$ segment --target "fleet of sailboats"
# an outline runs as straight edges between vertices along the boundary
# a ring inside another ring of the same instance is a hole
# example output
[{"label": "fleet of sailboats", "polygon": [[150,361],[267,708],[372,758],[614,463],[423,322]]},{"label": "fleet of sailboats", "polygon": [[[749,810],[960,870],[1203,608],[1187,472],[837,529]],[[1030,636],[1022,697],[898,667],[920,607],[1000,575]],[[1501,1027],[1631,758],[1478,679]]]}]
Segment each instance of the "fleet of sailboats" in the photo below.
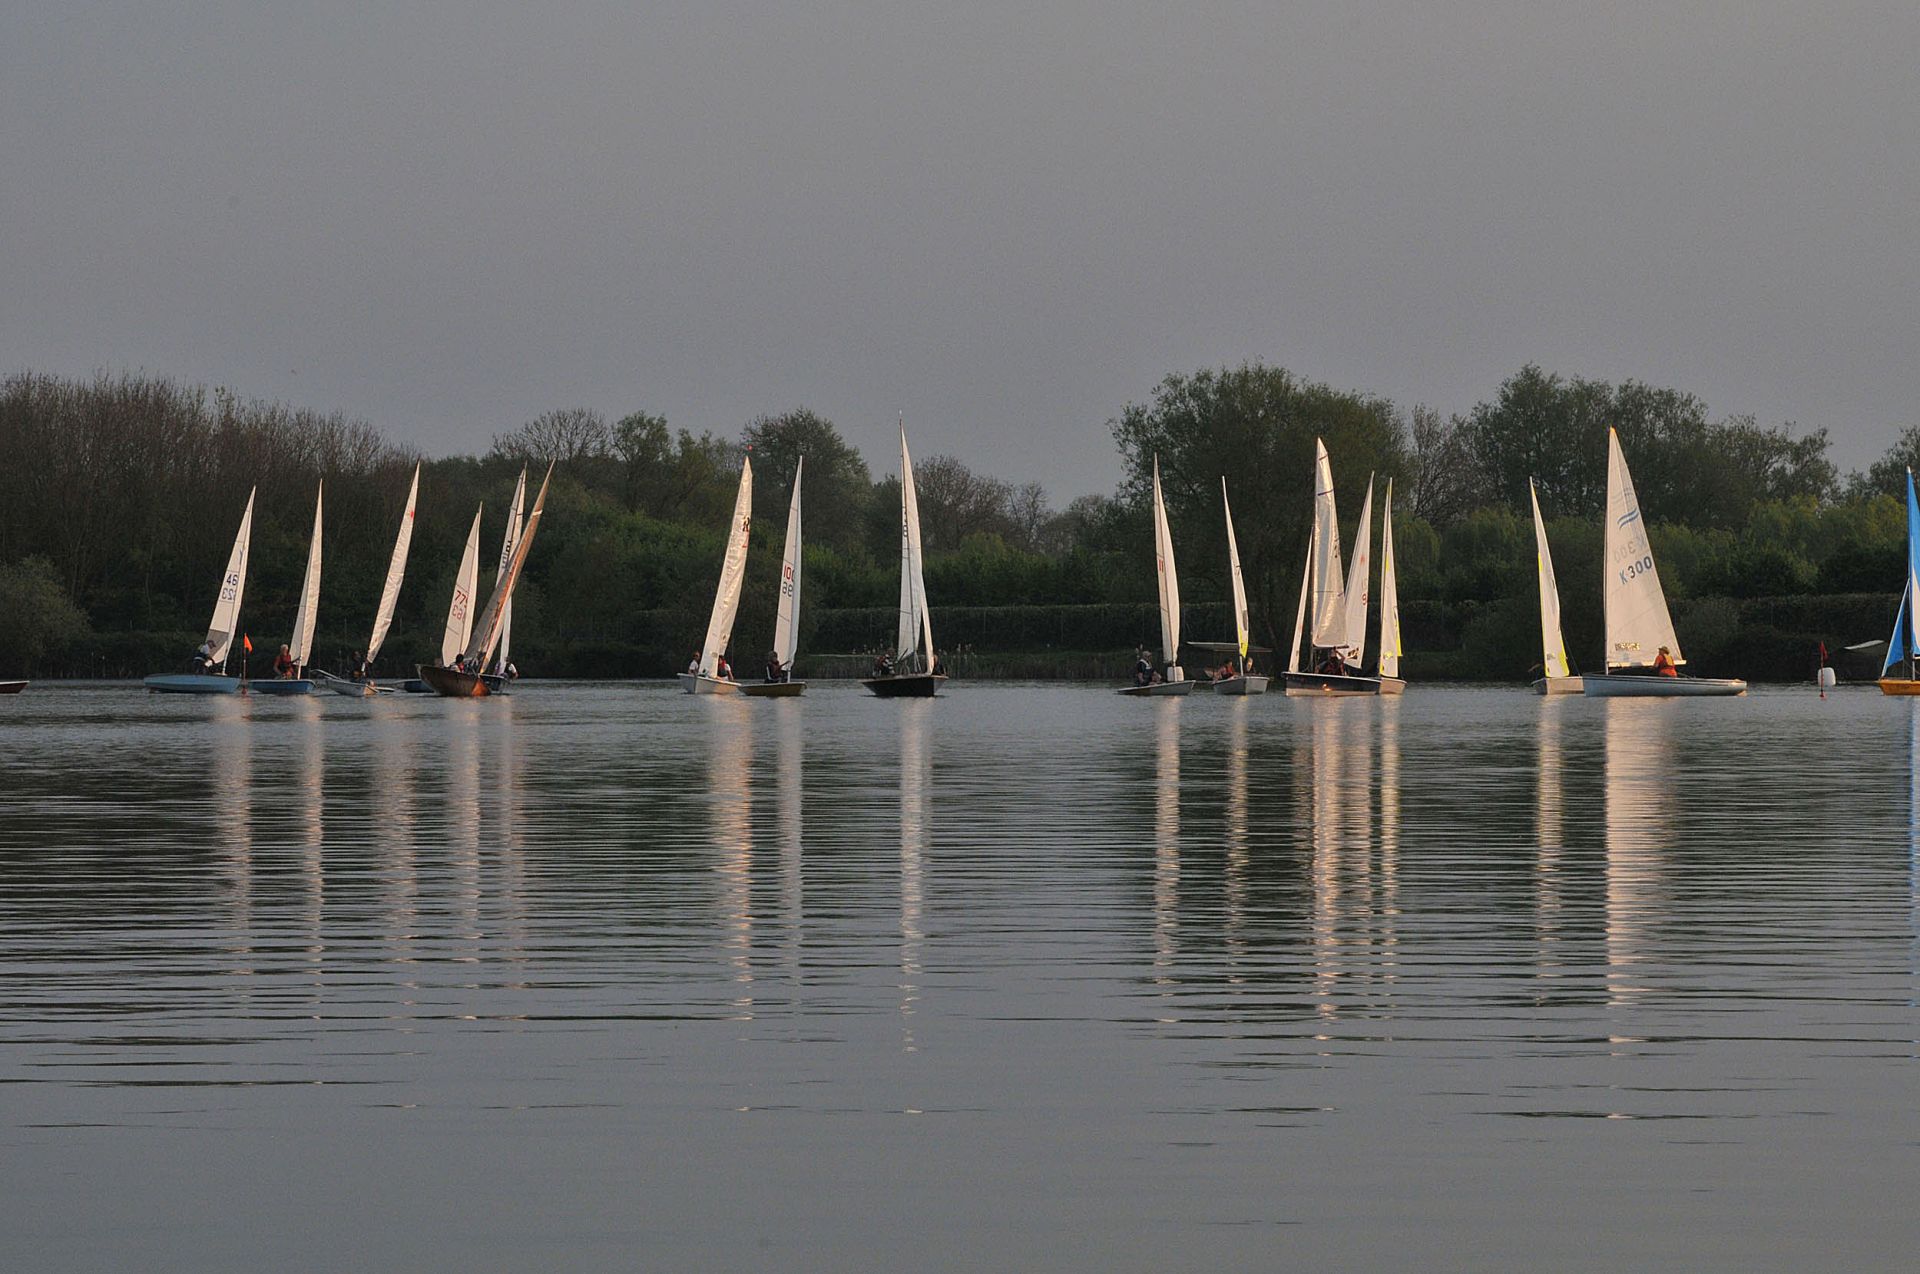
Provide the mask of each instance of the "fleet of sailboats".
[{"label": "fleet of sailboats", "polygon": [[902,531],[900,596],[896,648],[886,667],[861,683],[882,698],[933,697],[948,678],[935,651],[924,573],[921,527],[913,471],[902,417],[900,426]]},{"label": "fleet of sailboats", "polygon": [[476,698],[499,694],[504,687],[500,678],[484,672],[502,640],[508,609],[544,512],[544,505],[553,470],[551,462],[523,527],[519,532],[506,572],[499,580],[484,611],[472,628],[467,644],[450,666],[419,666],[418,675],[438,694],[448,697]]}]

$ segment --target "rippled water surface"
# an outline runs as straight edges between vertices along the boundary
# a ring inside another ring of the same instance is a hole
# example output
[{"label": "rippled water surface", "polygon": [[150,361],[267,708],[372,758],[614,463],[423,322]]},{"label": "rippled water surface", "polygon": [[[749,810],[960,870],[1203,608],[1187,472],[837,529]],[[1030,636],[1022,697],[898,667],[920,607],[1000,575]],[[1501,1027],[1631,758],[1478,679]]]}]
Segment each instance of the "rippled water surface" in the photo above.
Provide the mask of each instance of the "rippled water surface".
[{"label": "rippled water surface", "polygon": [[956,685],[937,702],[883,702],[832,684],[790,701],[691,699],[666,686],[533,684],[493,702],[150,698],[131,687],[38,685],[0,706],[0,1269],[1038,1268],[1912,1268],[1920,1158],[1920,938],[1916,938],[1916,708],[1875,694],[1772,691],[1733,701],[1540,700],[1520,692],[1417,687],[1401,701],[1127,700],[1098,687]]}]

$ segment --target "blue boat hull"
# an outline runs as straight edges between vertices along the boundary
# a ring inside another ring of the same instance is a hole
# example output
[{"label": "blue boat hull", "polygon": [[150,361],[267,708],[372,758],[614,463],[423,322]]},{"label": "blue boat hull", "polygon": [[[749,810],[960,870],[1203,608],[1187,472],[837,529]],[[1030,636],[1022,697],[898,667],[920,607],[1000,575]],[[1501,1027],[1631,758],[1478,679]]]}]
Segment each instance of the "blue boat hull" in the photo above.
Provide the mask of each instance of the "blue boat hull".
[{"label": "blue boat hull", "polygon": [[249,684],[249,693],[272,695],[308,695],[313,693],[314,683],[311,679],[274,679],[254,681]]},{"label": "blue boat hull", "polygon": [[143,682],[150,692],[159,693],[214,695],[240,693],[244,683],[237,677],[201,674],[154,674],[146,677]]}]

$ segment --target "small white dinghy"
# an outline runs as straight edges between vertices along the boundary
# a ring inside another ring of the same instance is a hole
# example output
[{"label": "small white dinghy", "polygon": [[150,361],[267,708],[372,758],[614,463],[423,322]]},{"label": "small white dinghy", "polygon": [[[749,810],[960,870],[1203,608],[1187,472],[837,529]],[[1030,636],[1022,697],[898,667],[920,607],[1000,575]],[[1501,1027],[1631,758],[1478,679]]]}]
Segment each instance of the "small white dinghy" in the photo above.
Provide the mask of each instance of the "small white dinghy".
[{"label": "small white dinghy", "polygon": [[[1364,645],[1366,545],[1370,537],[1371,477],[1350,573],[1342,575],[1337,514],[1330,463],[1323,441],[1316,439],[1313,524],[1295,634],[1283,683],[1288,696],[1344,695],[1371,695],[1381,693],[1381,678],[1356,672]],[[1306,669],[1300,665],[1301,636],[1306,635],[1310,652],[1324,652],[1325,659],[1309,658]],[[1361,592],[1356,604],[1348,595],[1355,587]],[[1356,617],[1361,625],[1357,630],[1349,626]],[[1350,643],[1350,636],[1357,631],[1361,635]]]},{"label": "small white dinghy", "polygon": [[1716,697],[1745,695],[1748,685],[1740,679],[1706,679],[1654,672],[1661,652],[1666,653],[1676,671],[1685,664],[1651,552],[1646,526],[1615,430],[1609,429],[1608,498],[1603,569],[1607,675],[1583,677],[1583,693],[1590,697]]},{"label": "small white dinghy", "polygon": [[1393,483],[1390,477],[1385,499],[1383,518],[1380,629],[1380,650],[1377,668],[1381,695],[1399,695],[1404,693],[1407,683],[1399,674],[1399,661],[1404,652],[1400,627],[1397,590],[1397,576],[1394,553],[1391,518]]},{"label": "small white dinghy", "polygon": [[317,490],[314,520],[308,558],[288,649],[293,666],[291,676],[258,680],[251,683],[252,692],[273,695],[310,695],[315,687],[315,681],[306,674],[311,655],[313,637],[316,625],[322,561],[322,511],[324,488],[323,481]]},{"label": "small white dinghy", "polygon": [[[234,694],[244,692],[246,681],[226,675],[227,663],[237,631],[248,565],[251,525],[257,488],[250,493],[221,583],[207,637],[197,658],[206,671],[172,674],[154,674],[146,677],[143,684],[153,693],[196,694]],[[215,663],[219,668],[218,674],[211,671]]]},{"label": "small white dinghy", "polygon": [[752,473],[750,456],[743,456],[741,472],[721,571],[707,631],[695,671],[678,674],[679,681],[689,694],[731,694],[739,692],[740,686],[734,679],[719,676],[719,666],[731,639],[731,631],[740,599],[747,556],[752,506]]},{"label": "small white dinghy", "polygon": [[1529,478],[1529,490],[1536,540],[1536,571],[1539,590],[1543,649],[1543,676],[1532,683],[1533,692],[1542,695],[1583,694],[1583,678],[1571,674],[1565,648],[1556,580],[1543,518],[1533,481]]},{"label": "small white dinghy", "polygon": [[[1195,683],[1186,680],[1177,659],[1180,642],[1181,603],[1170,529],[1164,505],[1157,454],[1154,459],[1152,497],[1162,662],[1160,670],[1146,668],[1136,673],[1136,683],[1119,689],[1119,694],[1138,697],[1189,695]],[[1147,657],[1143,650],[1140,662],[1145,663]]]},{"label": "small white dinghy", "polygon": [[935,651],[929,602],[924,577],[924,556],[916,487],[902,417],[900,421],[902,537],[900,602],[895,654],[889,674],[861,679],[872,694],[882,698],[934,698],[948,678]]},{"label": "small white dinghy", "polygon": [[783,558],[772,655],[779,666],[780,679],[740,683],[740,692],[747,697],[760,698],[796,697],[804,693],[807,683],[792,678],[792,669],[798,646],[802,564],[801,511],[801,482],[804,458],[796,463]]},{"label": "small white dinghy", "polygon": [[371,669],[391,625],[404,576],[416,514],[420,467],[417,463],[401,520],[368,644],[362,663],[364,675],[360,677],[343,677],[317,672],[314,679],[321,686],[345,697],[367,697],[396,691],[398,686],[381,686],[373,680]]},{"label": "small white dinghy", "polygon": [[1210,684],[1214,693],[1222,695],[1250,695],[1266,693],[1270,678],[1253,672],[1249,656],[1253,648],[1250,643],[1250,616],[1225,476],[1222,480],[1223,511],[1225,516],[1236,638],[1234,644],[1193,643],[1201,648],[1230,650],[1238,657],[1230,676],[1216,678]]}]

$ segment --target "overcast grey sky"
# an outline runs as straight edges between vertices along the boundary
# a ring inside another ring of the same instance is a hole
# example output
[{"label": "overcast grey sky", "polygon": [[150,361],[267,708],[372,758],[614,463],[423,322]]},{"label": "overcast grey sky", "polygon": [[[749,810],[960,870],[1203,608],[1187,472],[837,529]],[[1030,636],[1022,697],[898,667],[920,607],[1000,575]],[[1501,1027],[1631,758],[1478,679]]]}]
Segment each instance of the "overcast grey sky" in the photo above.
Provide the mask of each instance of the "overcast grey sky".
[{"label": "overcast grey sky", "polygon": [[904,409],[917,454],[948,452],[1000,477],[1046,483],[1059,499],[1111,487],[1120,472],[1104,422],[1170,372],[1261,358],[1333,384],[1463,412],[1521,365],[1688,388],[1723,413],[1831,428],[1843,468],[1868,463],[1910,422],[1920,378],[1920,6],[1904,3],[1356,3],[660,4],[0,3],[0,367],[74,374],[135,367],[364,418],[433,453],[484,449],[490,436],[553,406],[663,412],[675,425],[733,433],[751,416],[804,404],[833,419],[882,472],[893,468],[891,422]]}]

